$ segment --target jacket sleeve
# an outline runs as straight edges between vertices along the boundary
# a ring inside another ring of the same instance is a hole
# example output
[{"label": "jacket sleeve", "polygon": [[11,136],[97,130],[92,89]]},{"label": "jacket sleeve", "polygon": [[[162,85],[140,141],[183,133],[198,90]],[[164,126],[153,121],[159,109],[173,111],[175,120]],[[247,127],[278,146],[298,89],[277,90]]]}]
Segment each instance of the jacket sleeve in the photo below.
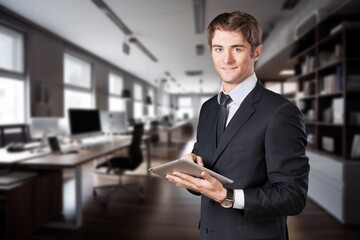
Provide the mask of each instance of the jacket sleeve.
[{"label": "jacket sleeve", "polygon": [[268,180],[262,186],[249,189],[244,189],[245,201],[244,217],[247,219],[252,219],[260,217],[279,216],[295,215],[300,213],[305,205],[308,186],[308,180],[309,166],[305,148],[307,143],[303,118],[302,114],[294,104],[288,102],[279,106],[273,115],[268,125],[265,136],[265,158],[267,169],[267,174]]}]

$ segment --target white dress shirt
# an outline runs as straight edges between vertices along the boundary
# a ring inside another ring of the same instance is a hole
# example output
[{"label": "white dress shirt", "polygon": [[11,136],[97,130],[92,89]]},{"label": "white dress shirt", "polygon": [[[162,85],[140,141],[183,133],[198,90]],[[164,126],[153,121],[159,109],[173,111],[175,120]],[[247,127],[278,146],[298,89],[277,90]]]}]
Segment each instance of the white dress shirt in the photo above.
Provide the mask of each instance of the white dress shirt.
[{"label": "white dress shirt", "polygon": [[[226,123],[226,127],[227,126],[240,106],[243,101],[246,97],[254,88],[257,82],[257,78],[255,73],[254,72],[251,76],[243,81],[234,88],[232,89],[230,93],[225,93],[223,90],[223,85],[222,83],[221,88],[218,94],[218,98],[217,98],[220,105],[220,98],[221,92],[224,92],[224,94],[229,94],[232,100],[232,102],[228,104],[227,109],[228,107],[228,115]],[[234,189],[234,199],[235,199],[234,203],[233,208],[242,209],[244,209],[245,205],[245,201],[244,192],[242,189]]]}]

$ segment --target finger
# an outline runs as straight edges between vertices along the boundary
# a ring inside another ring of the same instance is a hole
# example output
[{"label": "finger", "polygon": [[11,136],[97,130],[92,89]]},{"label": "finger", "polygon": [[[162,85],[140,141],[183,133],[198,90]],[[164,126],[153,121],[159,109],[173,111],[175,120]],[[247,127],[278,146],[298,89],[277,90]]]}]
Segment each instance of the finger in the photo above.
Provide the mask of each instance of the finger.
[{"label": "finger", "polygon": [[191,153],[190,154],[186,154],[181,158],[187,159],[185,160],[195,161],[195,157],[196,155]]},{"label": "finger", "polygon": [[196,156],[196,160],[197,164],[202,165],[200,166],[204,166],[203,160],[202,157],[198,156]]},{"label": "finger", "polygon": [[194,177],[190,175],[179,172],[173,172],[173,176],[175,176],[179,178],[181,180],[178,182],[184,185],[189,186],[189,187],[198,189],[199,187],[197,186],[201,183],[200,182],[201,179],[197,177]]},{"label": "finger", "polygon": [[190,176],[185,174],[177,173],[178,174],[186,178],[179,177],[181,176],[176,176],[175,174],[171,175],[167,175],[166,178],[170,181],[177,185],[178,186],[193,190],[198,191],[198,187],[190,180],[196,179]]}]

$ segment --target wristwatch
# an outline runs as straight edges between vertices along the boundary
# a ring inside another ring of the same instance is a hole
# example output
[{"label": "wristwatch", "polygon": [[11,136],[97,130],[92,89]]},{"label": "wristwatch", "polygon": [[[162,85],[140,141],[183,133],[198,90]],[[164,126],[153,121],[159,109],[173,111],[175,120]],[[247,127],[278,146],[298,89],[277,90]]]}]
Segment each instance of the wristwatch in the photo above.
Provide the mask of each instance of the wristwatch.
[{"label": "wristwatch", "polygon": [[227,189],[226,188],[227,192],[225,199],[221,200],[220,203],[222,207],[227,208],[232,208],[234,203],[234,193],[233,189]]}]

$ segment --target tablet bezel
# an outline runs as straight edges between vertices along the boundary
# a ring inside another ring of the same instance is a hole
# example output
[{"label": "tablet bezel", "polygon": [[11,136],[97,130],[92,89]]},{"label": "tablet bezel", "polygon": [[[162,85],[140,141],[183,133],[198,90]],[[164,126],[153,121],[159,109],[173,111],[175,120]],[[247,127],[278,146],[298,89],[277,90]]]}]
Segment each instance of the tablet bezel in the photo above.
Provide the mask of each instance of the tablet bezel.
[{"label": "tablet bezel", "polygon": [[179,172],[187,174],[196,177],[201,177],[201,172],[205,171],[207,172],[218,180],[223,184],[229,184],[234,182],[230,179],[213,171],[202,166],[198,164],[186,159],[180,158],[164,164],[159,165],[155,167],[150,168],[149,171],[154,173],[162,177],[166,177],[166,175],[171,174],[174,172]]}]

